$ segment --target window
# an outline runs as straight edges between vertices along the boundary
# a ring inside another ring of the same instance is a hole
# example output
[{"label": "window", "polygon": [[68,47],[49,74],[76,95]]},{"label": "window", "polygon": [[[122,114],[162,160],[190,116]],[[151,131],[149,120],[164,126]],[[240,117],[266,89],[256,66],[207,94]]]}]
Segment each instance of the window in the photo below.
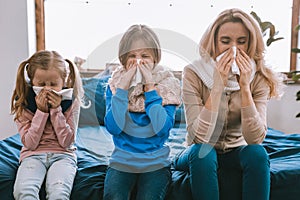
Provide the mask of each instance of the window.
[{"label": "window", "polygon": [[262,21],[271,21],[279,32],[277,36],[285,38],[271,44],[267,49],[266,56],[267,60],[273,67],[277,71],[285,72],[290,71],[291,35],[291,23],[293,7],[293,0],[279,1],[275,3],[271,0],[255,0],[251,1],[227,0],[220,1],[216,0],[174,0],[172,1],[148,0],[60,0],[42,0],[44,4],[45,32],[45,48],[58,50],[65,57],[72,59],[76,57],[80,57],[87,60],[84,67],[88,69],[99,68],[103,68],[106,63],[117,62],[118,44],[121,36],[128,27],[133,24],[144,24],[148,25],[158,33],[162,48],[162,64],[176,70],[181,70],[195,55],[198,43],[203,33],[212,20],[218,13],[226,8],[235,7],[240,8],[249,13],[253,10],[258,14]]}]

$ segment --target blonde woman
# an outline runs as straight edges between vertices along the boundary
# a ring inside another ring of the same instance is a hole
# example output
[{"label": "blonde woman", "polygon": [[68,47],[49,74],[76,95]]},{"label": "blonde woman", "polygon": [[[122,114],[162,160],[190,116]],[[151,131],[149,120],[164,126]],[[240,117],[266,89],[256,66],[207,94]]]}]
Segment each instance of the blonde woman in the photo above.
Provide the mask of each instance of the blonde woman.
[{"label": "blonde woman", "polygon": [[270,185],[270,178],[269,159],[267,153],[261,144],[265,137],[267,132],[266,115],[267,103],[270,98],[279,95],[280,80],[276,74],[264,64],[264,45],[261,31],[257,23],[251,16],[239,9],[228,9],[220,13],[204,34],[200,42],[200,59],[184,68],[183,79],[182,97],[184,105],[188,132],[186,140],[188,146],[174,161],[174,167],[178,170],[190,172],[190,182],[193,199],[210,200],[224,199],[237,200],[251,200],[256,199],[265,200],[269,199]]}]

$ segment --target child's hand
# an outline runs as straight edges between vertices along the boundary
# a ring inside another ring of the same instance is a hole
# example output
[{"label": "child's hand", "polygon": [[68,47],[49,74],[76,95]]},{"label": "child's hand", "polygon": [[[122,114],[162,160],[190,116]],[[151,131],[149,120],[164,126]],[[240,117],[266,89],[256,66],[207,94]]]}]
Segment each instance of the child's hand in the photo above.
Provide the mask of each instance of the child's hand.
[{"label": "child's hand", "polygon": [[136,69],[137,65],[134,61],[129,61],[126,67],[126,73],[121,77],[119,82],[117,83],[117,87],[125,90],[128,90],[131,82],[133,78],[136,73]]},{"label": "child's hand", "polygon": [[142,62],[140,66],[138,66],[140,70],[142,75],[144,78],[144,87],[145,85],[144,89],[145,91],[154,90],[155,88],[155,83],[152,76],[153,65],[152,63],[148,63]]},{"label": "child's hand", "polygon": [[35,98],[37,106],[38,109],[43,112],[48,113],[49,111],[48,104],[47,91],[44,89],[41,90],[41,91]]},{"label": "child's hand", "polygon": [[50,108],[56,108],[60,106],[62,99],[62,97],[51,90],[48,90],[47,96],[48,98],[48,104]]}]

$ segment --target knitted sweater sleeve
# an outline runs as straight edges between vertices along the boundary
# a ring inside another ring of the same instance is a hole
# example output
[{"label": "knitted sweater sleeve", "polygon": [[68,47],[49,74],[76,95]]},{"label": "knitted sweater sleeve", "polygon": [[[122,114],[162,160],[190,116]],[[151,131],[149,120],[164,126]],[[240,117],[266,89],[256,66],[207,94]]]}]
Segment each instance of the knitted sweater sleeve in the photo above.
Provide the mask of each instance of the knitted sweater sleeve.
[{"label": "knitted sweater sleeve", "polygon": [[266,112],[267,114],[267,104],[269,99],[269,95],[270,89],[263,77],[258,74],[253,81],[251,85],[251,90],[254,104],[246,107],[241,107],[241,114],[242,132],[243,136],[248,144],[258,144],[262,143],[266,135],[267,131]]},{"label": "knitted sweater sleeve", "polygon": [[196,143],[207,143],[209,139],[214,128],[216,119],[217,119],[218,113],[205,109],[204,104],[203,97],[201,93],[203,85],[202,86],[198,76],[190,69],[186,68],[183,73],[183,85],[182,98],[184,103],[185,109],[185,113],[187,124],[187,129],[188,133],[187,138],[187,144]]}]

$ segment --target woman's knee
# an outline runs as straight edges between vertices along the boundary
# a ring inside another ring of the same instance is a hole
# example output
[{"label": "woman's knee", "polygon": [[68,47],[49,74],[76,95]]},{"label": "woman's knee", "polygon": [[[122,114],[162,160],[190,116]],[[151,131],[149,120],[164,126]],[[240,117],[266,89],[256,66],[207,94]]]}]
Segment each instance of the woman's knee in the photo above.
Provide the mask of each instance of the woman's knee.
[{"label": "woman's knee", "polygon": [[252,145],[248,145],[244,147],[240,153],[240,155],[241,159],[249,165],[253,164],[255,165],[259,164],[261,165],[265,165],[269,166],[269,157],[264,147],[258,144],[254,144]]},{"label": "woman's knee", "polygon": [[201,171],[201,173],[210,173],[214,171],[216,171],[218,165],[217,162],[217,155],[216,151],[213,146],[212,146],[208,144],[194,144],[191,148],[189,156],[189,164],[190,172],[191,170],[194,174],[197,171]]},{"label": "woman's knee", "polygon": [[172,163],[175,169],[180,170],[186,171],[190,170],[195,167],[196,168],[201,168],[201,166],[205,167],[206,166],[216,166],[217,160],[217,155],[216,151],[213,146],[212,146],[208,144],[193,144],[185,150],[175,157],[174,161]]},{"label": "woman's knee", "polygon": [[198,159],[205,160],[216,160],[217,158],[216,149],[215,151],[214,147],[209,144],[195,144],[191,146],[190,155],[190,160]]}]

